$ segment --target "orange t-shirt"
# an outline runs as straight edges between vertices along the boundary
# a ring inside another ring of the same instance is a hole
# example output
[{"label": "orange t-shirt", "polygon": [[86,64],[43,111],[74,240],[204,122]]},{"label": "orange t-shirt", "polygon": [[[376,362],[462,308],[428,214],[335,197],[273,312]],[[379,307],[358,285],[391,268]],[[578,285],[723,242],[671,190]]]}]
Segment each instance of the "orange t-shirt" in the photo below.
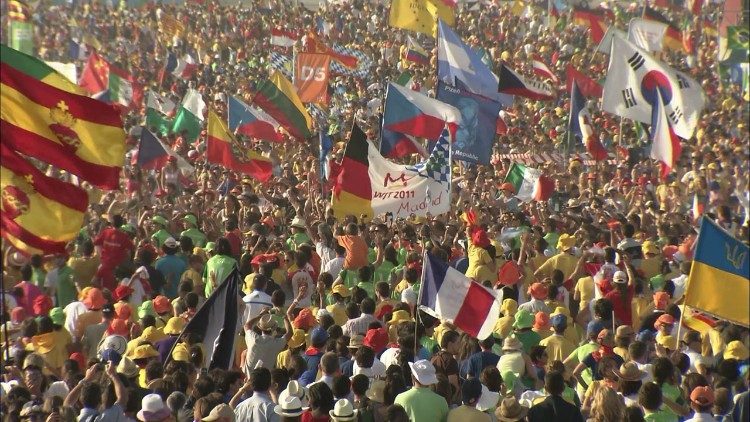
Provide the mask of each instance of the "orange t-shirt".
[{"label": "orange t-shirt", "polygon": [[337,238],[340,245],[346,249],[346,254],[343,266],[344,269],[358,269],[368,264],[367,260],[368,254],[368,248],[362,237],[351,235],[342,235]]}]

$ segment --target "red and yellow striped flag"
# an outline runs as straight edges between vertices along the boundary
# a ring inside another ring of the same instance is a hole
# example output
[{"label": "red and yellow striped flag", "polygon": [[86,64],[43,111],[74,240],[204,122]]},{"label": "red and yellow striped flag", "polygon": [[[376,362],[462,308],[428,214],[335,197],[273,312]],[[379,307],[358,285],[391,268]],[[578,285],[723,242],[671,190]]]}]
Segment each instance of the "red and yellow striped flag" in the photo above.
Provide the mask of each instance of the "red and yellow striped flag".
[{"label": "red and yellow striped flag", "polygon": [[125,134],[119,111],[113,106],[91,98],[64,91],[42,82],[3,62],[0,66],[0,132],[3,136],[3,143],[13,150],[38,159],[74,174],[96,186],[106,189],[119,189],[119,177],[125,154]]},{"label": "red and yellow striped flag", "polygon": [[0,148],[0,188],[1,200],[0,225],[3,237],[16,248],[28,254],[63,253],[67,243],[75,238],[81,228],[88,203],[88,194],[82,189],[57,179],[46,176],[30,163],[9,148],[5,142],[6,138],[3,133]]},{"label": "red and yellow striped flag", "polygon": [[236,138],[232,135],[216,113],[210,110],[208,114],[207,137],[207,146],[206,157],[208,162],[222,165],[227,168],[236,171],[249,175],[263,182],[269,180],[272,175],[272,163],[270,159],[248,148],[241,145]]}]

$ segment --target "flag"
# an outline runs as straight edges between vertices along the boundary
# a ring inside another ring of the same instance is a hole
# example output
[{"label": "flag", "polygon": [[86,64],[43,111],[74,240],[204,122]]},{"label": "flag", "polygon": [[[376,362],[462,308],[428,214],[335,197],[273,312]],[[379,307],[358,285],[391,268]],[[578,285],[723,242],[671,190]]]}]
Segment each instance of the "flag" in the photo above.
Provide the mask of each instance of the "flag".
[{"label": "flag", "polygon": [[542,58],[537,54],[532,54],[532,65],[534,74],[541,77],[543,79],[547,79],[551,80],[554,84],[558,84],[559,80],[555,74],[554,74],[544,62]]},{"label": "flag", "polygon": [[283,137],[279,130],[281,126],[275,119],[260,109],[250,106],[233,96],[230,96],[228,102],[228,117],[229,129],[234,133],[271,142],[283,142]]},{"label": "flag", "polygon": [[296,32],[283,29],[284,28],[274,27],[271,31],[271,44],[273,45],[287,48],[292,47],[299,38],[299,36]]},{"label": "flag", "polygon": [[69,55],[72,60],[82,60],[80,61],[86,60],[87,56],[87,49],[85,45],[81,43],[74,39],[69,39]]},{"label": "flag", "polygon": [[74,84],[78,80],[77,75],[76,65],[73,63],[65,63],[59,62],[45,61],[44,63],[65,77],[69,81]]},{"label": "flag", "polygon": [[586,99],[578,88],[577,84],[574,80],[572,84],[571,95],[570,114],[568,126],[568,130],[577,138],[581,140],[587,152],[591,155],[594,160],[599,161],[608,159],[608,153],[598,138],[594,133],[590,114],[586,105]]},{"label": "flag", "polygon": [[705,196],[702,200],[697,191],[696,190],[693,197],[692,210],[692,214],[693,222],[697,222],[704,213],[706,201]]},{"label": "flag", "polygon": [[750,263],[748,246],[725,231],[709,218],[703,217],[701,224],[691,268],[686,287],[684,304],[712,315],[746,327],[750,326],[750,303],[747,299],[750,295]]},{"label": "flag", "polygon": [[652,111],[651,131],[650,136],[652,141],[650,157],[662,163],[662,177],[665,177],[676,166],[681,150],[680,140],[674,132],[670,124],[664,104],[663,98],[661,94],[657,94],[657,102]]},{"label": "flag", "polygon": [[500,304],[494,291],[469,278],[431,253],[426,251],[421,285],[419,295],[419,308],[425,312],[439,319],[450,323],[473,337],[483,340],[489,337],[492,333],[499,316]]},{"label": "flag", "polygon": [[679,309],[682,314],[682,322],[683,326],[698,332],[703,336],[708,335],[708,332],[718,324],[718,320],[704,313],[682,305],[678,305]]},{"label": "flag", "polygon": [[23,73],[7,64],[2,63],[0,96],[2,100],[0,130],[3,135],[3,141],[13,150],[38,159],[74,174],[94,185],[107,189],[119,189],[119,175],[125,156],[125,134],[121,117],[117,109],[94,99],[60,90]]},{"label": "flag", "polygon": [[169,51],[164,71],[165,73],[169,73],[178,78],[185,80],[190,79],[197,69],[197,65],[193,59],[189,54],[184,55],[182,59],[180,59],[173,53]]},{"label": "flag", "polygon": [[333,145],[333,141],[331,137],[326,131],[322,130],[319,133],[319,174],[321,185],[330,179],[330,155]]},{"label": "flag", "polygon": [[496,125],[496,134],[499,135],[504,135],[508,133],[508,126],[506,120],[505,120],[508,113],[503,110],[500,110],[499,114],[498,112],[498,117]]},{"label": "flag", "polygon": [[576,82],[580,91],[584,96],[589,97],[602,98],[603,87],[598,82],[575,69],[572,65],[568,64],[566,68],[566,89],[570,92],[574,81]]},{"label": "flag", "polygon": [[82,88],[71,82],[64,76],[43,61],[2,44],[0,44],[0,61],[3,65],[7,65],[29,76],[46,84],[70,93],[84,94],[85,92]]},{"label": "flag", "polygon": [[30,6],[24,1],[20,0],[9,0],[7,3],[7,9],[8,19],[11,21],[25,22],[31,19],[32,13]]},{"label": "flag", "polygon": [[461,118],[461,113],[454,107],[415,91],[406,88],[393,83],[389,83],[386,93],[383,122],[383,127],[394,132],[430,139],[437,139],[440,135],[444,126],[448,125],[451,133],[455,133]]},{"label": "flag", "polygon": [[734,26],[730,26],[726,28],[727,34],[727,48],[731,50],[746,50],[750,49],[750,30],[746,27]]},{"label": "flag", "polygon": [[255,96],[253,102],[277,121],[294,137],[301,140],[311,137],[312,118],[300,100],[292,84],[282,75],[278,71],[274,71],[269,78],[261,83]]},{"label": "flag", "polygon": [[295,59],[294,85],[299,96],[300,101],[304,103],[328,103],[328,82],[330,74],[330,70],[331,56],[326,54],[310,53],[297,53]]},{"label": "flag", "polygon": [[525,202],[534,201],[545,201],[550,197],[554,189],[554,182],[550,179],[542,174],[540,170],[528,167],[518,163],[513,163],[503,182],[509,182],[514,186],[515,196]]},{"label": "flag", "polygon": [[200,134],[204,120],[204,113],[206,109],[206,105],[200,92],[194,89],[189,89],[176,113],[170,133],[175,133],[180,134],[184,132],[188,140],[192,142],[196,140]]},{"label": "flag", "polygon": [[176,105],[169,99],[151,91],[149,91],[146,97],[146,116],[145,125],[147,129],[159,134],[163,136],[168,134],[174,123],[173,119],[166,117],[173,113]]},{"label": "flag", "polygon": [[137,154],[136,164],[142,169],[153,170],[161,170],[166,164],[170,155],[166,148],[155,135],[146,128],[143,128],[140,139],[139,148]]},{"label": "flag", "polygon": [[513,101],[511,96],[497,93],[498,78],[473,50],[467,46],[453,30],[445,23],[441,21],[438,25],[437,57],[438,61],[438,79],[452,86],[456,86],[456,81],[462,82],[467,89],[472,92],[500,102],[505,106],[511,106]]},{"label": "flag", "polygon": [[219,164],[234,171],[249,175],[263,182],[269,180],[272,175],[272,164],[270,159],[251,149],[241,143],[232,135],[216,113],[209,110],[208,117],[207,143],[206,157],[207,161],[212,163]]},{"label": "flag", "polygon": [[407,218],[411,215],[424,216],[428,213],[432,215],[439,215],[450,211],[449,199],[451,174],[450,161],[450,132],[444,128],[434,149],[426,161],[412,166],[400,165],[387,160],[380,154],[372,143],[368,141],[363,131],[355,124],[348,142],[334,188],[332,198],[332,208],[336,217],[340,218],[350,215],[359,216],[363,214],[369,217],[391,213],[396,218]]},{"label": "flag", "polygon": [[502,63],[500,72],[497,90],[502,93],[519,96],[536,100],[551,100],[555,98],[555,94],[550,86],[545,83],[532,80],[528,80]]},{"label": "flag", "polygon": [[[186,338],[189,333],[202,340],[200,344],[204,359],[202,367],[210,370],[216,368],[227,370],[233,366],[235,355],[235,345],[238,332],[243,329],[241,319],[243,306],[241,302],[243,279],[236,267],[223,281],[217,280],[218,286],[200,307],[196,313],[185,326],[179,338]],[[166,361],[170,361],[173,355],[171,350]]]},{"label": "flag", "polygon": [[621,38],[614,37],[607,75],[603,91],[602,110],[626,118],[644,123],[651,123],[651,112],[657,101],[657,93],[661,92],[667,113],[676,134],[685,139],[691,139],[704,105],[704,97],[702,88],[695,80],[685,73],[674,70],[656,60],[644,50]]},{"label": "flag", "polygon": [[404,59],[418,64],[425,65],[429,65],[429,55],[427,51],[415,40],[409,35],[407,35],[407,44]]},{"label": "flag", "polygon": [[674,50],[684,51],[682,32],[679,28],[663,15],[646,4],[643,14],[643,19],[653,21],[660,22],[668,26],[667,27],[664,38],[664,46]]},{"label": "flag", "polygon": [[629,22],[628,40],[637,46],[651,52],[658,52],[662,51],[665,35],[668,27],[665,23],[643,19],[635,18]]},{"label": "flag", "polygon": [[427,157],[428,153],[424,146],[413,136],[389,130],[384,127],[381,130],[380,153],[385,157],[394,159],[403,157],[414,154],[418,154]]},{"label": "flag", "polygon": [[573,11],[573,22],[577,25],[588,27],[593,41],[598,44],[602,41],[609,25],[605,22],[605,18],[609,16],[602,10],[593,10],[574,8]]},{"label": "flag", "polygon": [[100,56],[99,56],[95,50],[89,56],[86,65],[85,65],[78,84],[87,92],[93,96],[100,95],[108,89],[108,84],[110,69],[109,63]]},{"label": "flag", "polygon": [[34,28],[32,22],[13,20],[9,20],[9,29],[10,47],[19,51],[25,54],[32,55],[34,54],[35,45],[34,40]]},{"label": "flag", "polygon": [[627,33],[621,30],[616,28],[614,25],[610,25],[607,30],[603,37],[603,38],[597,47],[596,52],[600,52],[609,55],[611,52],[612,41],[613,37],[618,36],[623,39],[627,39]]},{"label": "flag", "polygon": [[686,0],[685,5],[688,10],[690,10],[691,13],[695,15],[700,15],[703,5],[703,0]]},{"label": "flag", "polygon": [[2,192],[2,209],[0,221],[2,236],[12,245],[28,255],[37,254],[64,253],[68,242],[74,239],[78,234],[88,207],[88,196],[86,191],[76,186],[45,175],[29,162],[16,153],[6,141],[11,134],[3,131],[0,146],[0,192]]},{"label": "flag", "polygon": [[356,59],[356,66],[352,67],[348,67],[336,60],[331,60],[331,76],[350,76],[361,79],[366,78],[370,73],[370,68],[374,61],[365,52],[345,46],[337,44],[333,44],[332,49],[336,54],[347,57],[352,57]]},{"label": "flag", "polygon": [[456,108],[459,112],[461,117],[452,147],[453,159],[471,163],[489,165],[491,160],[492,148],[497,128],[497,118],[502,105],[498,102],[468,91],[459,80],[454,88],[438,80],[437,99]]},{"label": "flag", "polygon": [[453,26],[455,22],[454,9],[441,0],[393,0],[390,7],[389,22],[390,26],[418,32],[434,37],[436,33],[439,19],[443,21],[448,25]]},{"label": "flag", "polygon": [[314,31],[309,31],[305,41],[305,51],[309,53],[317,53],[331,56],[331,62],[336,62],[347,68],[352,69],[357,68],[358,64],[358,59],[355,55],[341,53],[331,48],[318,38],[318,36]]},{"label": "flag", "polygon": [[160,32],[170,37],[180,36],[179,35],[185,32],[185,26],[179,21],[171,15],[163,12],[161,18],[158,24]]},{"label": "flag", "polygon": [[110,66],[108,85],[109,97],[111,102],[122,106],[126,108],[139,109],[141,106],[143,95],[143,89],[141,85],[134,82],[132,76],[123,70],[114,66]]}]

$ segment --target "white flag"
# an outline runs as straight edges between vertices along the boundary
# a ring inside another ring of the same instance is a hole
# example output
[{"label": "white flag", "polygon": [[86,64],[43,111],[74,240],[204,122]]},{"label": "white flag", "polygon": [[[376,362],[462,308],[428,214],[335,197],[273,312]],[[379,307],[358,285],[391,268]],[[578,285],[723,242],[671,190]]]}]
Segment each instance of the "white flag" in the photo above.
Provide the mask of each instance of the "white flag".
[{"label": "white flag", "polygon": [[148,91],[147,97],[146,106],[160,112],[161,114],[168,115],[173,111],[176,106],[174,102],[167,98],[152,91]]},{"label": "white flag", "polygon": [[612,40],[614,36],[618,36],[623,39],[627,38],[627,34],[623,31],[614,27],[614,25],[610,25],[607,31],[598,46],[596,52],[603,53],[609,55],[611,48],[612,44]]},{"label": "white flag", "polygon": [[663,48],[663,40],[668,26],[662,22],[640,19],[642,18],[635,18],[630,21],[628,35],[628,40],[632,42],[639,47],[651,52],[660,52]]},{"label": "white flag", "polygon": [[665,110],[675,133],[684,140],[692,137],[705,102],[703,90],[697,82],[686,74],[675,70],[659,62],[644,50],[618,36],[614,35],[607,76],[603,89],[602,110],[626,118],[647,124],[651,123],[652,109],[657,103],[658,91],[663,97]]}]

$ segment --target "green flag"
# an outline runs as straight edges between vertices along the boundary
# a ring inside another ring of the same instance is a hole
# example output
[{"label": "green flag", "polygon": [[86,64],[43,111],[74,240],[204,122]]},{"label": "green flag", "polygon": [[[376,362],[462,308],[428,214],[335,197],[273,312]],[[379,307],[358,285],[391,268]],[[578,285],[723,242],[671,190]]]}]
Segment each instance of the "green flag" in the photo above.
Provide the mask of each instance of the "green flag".
[{"label": "green flag", "polygon": [[17,21],[12,20],[9,25],[9,31],[10,47],[14,49],[29,55],[34,55],[33,24],[29,22]]},{"label": "green flag", "polygon": [[154,109],[152,108],[146,108],[146,117],[145,126],[150,130],[163,136],[167,135],[174,124],[173,119],[168,118]]},{"label": "green flag", "polygon": [[411,81],[413,77],[412,73],[408,71],[404,71],[394,82],[399,85],[402,86],[407,87],[407,86]]},{"label": "green flag", "polygon": [[727,29],[727,45],[728,49],[735,50],[745,50],[750,49],[750,31],[747,27],[735,26],[728,26]]}]

